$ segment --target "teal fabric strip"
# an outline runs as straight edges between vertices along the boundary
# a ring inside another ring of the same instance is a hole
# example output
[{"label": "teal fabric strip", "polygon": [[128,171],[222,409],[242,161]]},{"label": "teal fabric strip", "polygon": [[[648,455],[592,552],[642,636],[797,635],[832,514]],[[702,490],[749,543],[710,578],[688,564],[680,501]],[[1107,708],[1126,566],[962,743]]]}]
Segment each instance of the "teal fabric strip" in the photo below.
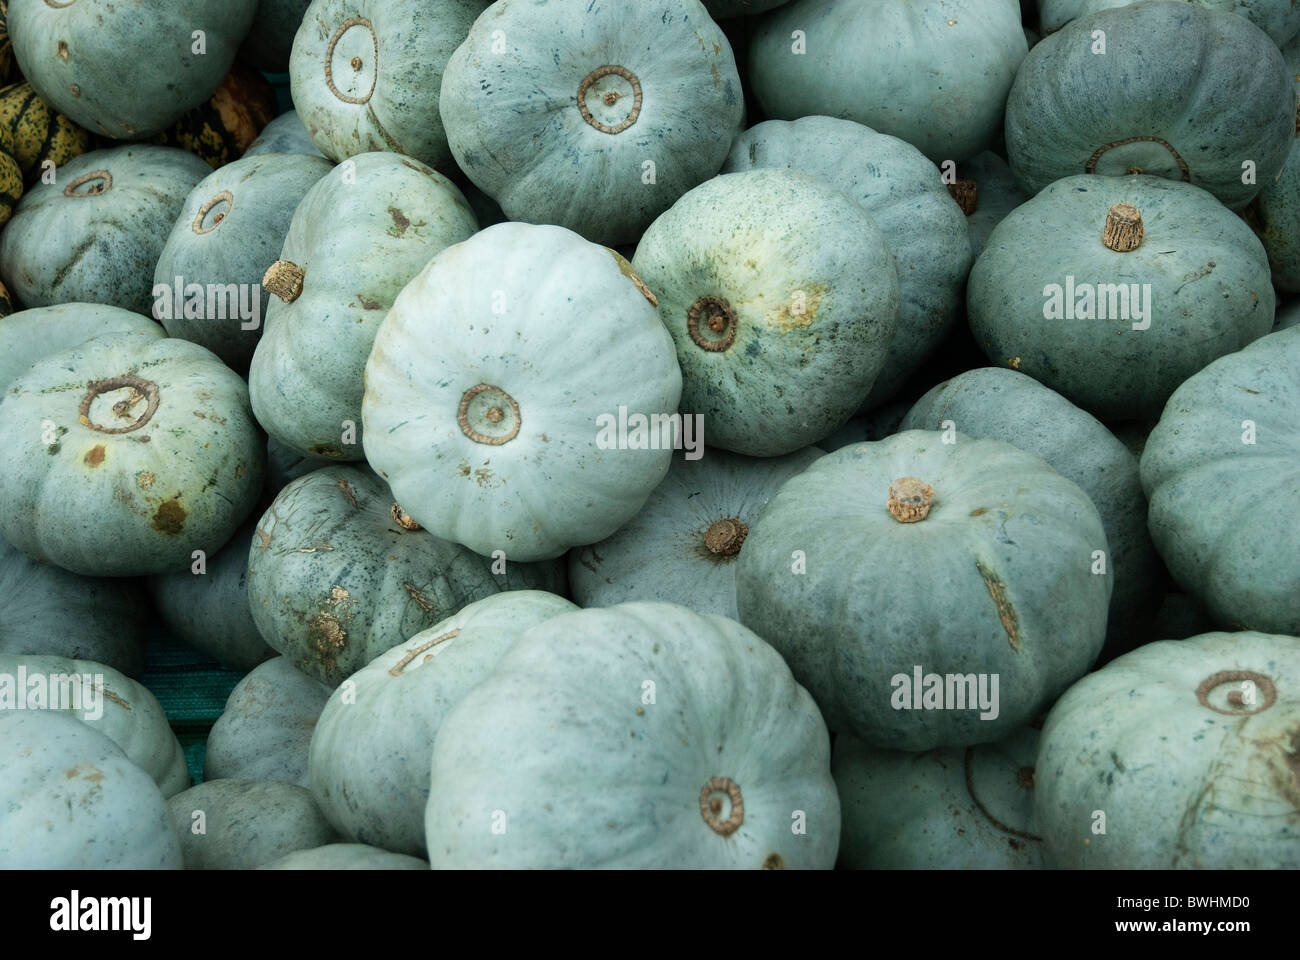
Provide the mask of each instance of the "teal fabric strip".
[{"label": "teal fabric strip", "polygon": [[146,666],[141,681],[159,701],[184,750],[191,777],[196,784],[202,782],[206,741],[212,726],[222,713],[230,693],[244,675],[222,667],[216,662],[184,646],[158,626],[152,633],[146,645]]}]

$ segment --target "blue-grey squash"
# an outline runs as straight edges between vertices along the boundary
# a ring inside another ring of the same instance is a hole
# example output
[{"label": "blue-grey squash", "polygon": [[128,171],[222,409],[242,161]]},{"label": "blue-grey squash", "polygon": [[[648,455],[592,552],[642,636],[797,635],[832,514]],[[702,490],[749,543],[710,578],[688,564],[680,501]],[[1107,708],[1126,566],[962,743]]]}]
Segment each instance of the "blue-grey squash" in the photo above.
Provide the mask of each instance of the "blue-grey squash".
[{"label": "blue-grey squash", "polygon": [[0,710],[0,839],[0,869],[47,870],[178,869],[182,867],[181,845],[172,825],[167,803],[154,780],[134,763],[112,739],[78,719],[62,712]]},{"label": "blue-grey squash", "polygon": [[526,628],[578,608],[568,601],[546,592],[522,590],[492,595],[463,607],[459,612],[374,658],[328,698],[310,741],[309,783],[319,807],[343,837],[398,853],[425,856],[424,810],[429,797],[430,777],[429,764],[440,725],[450,710],[476,685],[491,676],[501,658]]},{"label": "blue-grey squash", "polygon": [[44,655],[99,662],[132,678],[139,678],[145,663],[144,647],[150,610],[148,599],[137,580],[81,577],[46,562],[35,561],[0,537],[0,596],[5,598],[4,616],[0,618],[0,655]]},{"label": "blue-grey squash", "polygon": [[1033,810],[1034,767],[1040,733],[1026,726],[996,742],[963,748],[942,748],[916,754],[873,748],[848,735],[839,734],[834,745],[832,768],[844,814],[838,865],[841,869],[910,869],[943,870],[1036,869],[1047,866]]},{"label": "blue-grey squash", "polygon": [[258,70],[270,73],[283,73],[288,71],[291,54],[297,31],[303,22],[304,16],[312,0],[257,0],[255,16],[239,51],[240,58]]},{"label": "blue-grey squash", "polygon": [[1300,702],[1292,683],[1300,683],[1300,638],[1252,632],[1204,634],[1188,640],[1150,642],[1074,684],[1053,707],[1043,727],[1036,767],[1034,802],[1037,823],[1052,862],[1064,869],[1300,869],[1300,809],[1296,801],[1296,757]]},{"label": "blue-grey squash", "polygon": [[258,0],[135,0],[126,5],[84,0],[9,0],[8,27],[19,66],[42,100],[86,129],[117,139],[141,139],[165,130],[186,111],[207,101],[229,71],[257,10]]},{"label": "blue-grey squash", "polygon": [[377,329],[400,290],[439,250],[468,238],[478,228],[463,196],[446,178],[414,160],[389,152],[365,152],[338,166],[309,189],[295,211],[279,259],[268,270],[262,284],[274,293],[249,371],[249,387],[254,413],[267,433],[299,452],[339,460],[363,460],[361,407],[363,372]]},{"label": "blue-grey squash", "polygon": [[1103,644],[1114,571],[1098,561],[1108,548],[1101,518],[1086,493],[1043,461],[1002,441],[911,429],[875,443],[853,444],[824,457],[781,486],[748,534],[736,573],[739,619],[778,649],[817,702],[831,729],[889,749],[917,750],[992,742],[1027,723],[1093,664]]},{"label": "blue-grey squash", "polygon": [[828,182],[788,169],[760,169],[719,176],[691,190],[648,228],[637,248],[632,267],[658,298],[659,316],[673,337],[682,371],[682,415],[703,418],[707,444],[749,456],[779,456],[812,444],[840,426],[861,406],[886,363],[897,328],[901,298],[898,274],[887,239],[868,212]]},{"label": "blue-grey squash", "polygon": [[116,743],[131,761],[155,781],[164,797],[169,797],[191,786],[183,751],[158,700],[147,688],[103,663],[45,655],[19,655],[0,653],[0,711],[20,709],[59,711],[80,720]]},{"label": "blue-grey squash", "polygon": [[488,4],[486,0],[442,0],[432,4],[424,0],[313,0],[295,37],[289,64],[293,102],[314,143],[327,156],[337,161],[369,151],[392,151],[436,167],[448,167],[451,157],[439,110],[439,91],[448,60]]},{"label": "blue-grey squash", "polygon": [[1163,0],[1104,10],[1075,20],[1034,47],[1017,75],[1006,104],[1006,150],[1011,169],[1026,190],[1034,194],[1061,177],[1089,173],[1113,176],[1136,172],[1188,182],[1207,190],[1232,209],[1241,209],[1281,170],[1294,133],[1296,106],[1290,70],[1269,38],[1241,16],[1188,3]]},{"label": "blue-grey squash", "polygon": [[243,673],[274,656],[275,652],[265,643],[252,618],[246,588],[248,549],[255,536],[257,517],[254,513],[215,555],[204,557],[201,567],[196,559],[183,571],[158,575],[146,580],[156,613],[170,634],[187,646],[231,669]]},{"label": "blue-grey squash", "polygon": [[1002,122],[1004,102],[1027,48],[1017,0],[812,0],[798,0],[775,9],[757,21],[749,49],[749,80],[754,93],[769,118],[789,120],[820,114],[853,120],[909,142],[934,161],[962,161],[991,147]]},{"label": "blue-grey squash", "polygon": [[25,193],[15,214],[0,234],[0,271],[22,304],[32,308],[80,301],[112,305],[151,316],[153,269],[187,195],[212,169],[196,156],[170,146],[132,145],[88,152],[59,167],[55,183],[39,182]]},{"label": "blue-grey squash", "polygon": [[1219,623],[1234,628],[1300,636],[1300,539],[1294,535],[1294,519],[1300,515],[1300,369],[1300,328],[1292,327],[1260,339],[1243,350],[1217,360],[1178,387],[1148,439],[1141,461],[1141,480],[1150,500],[1149,527],[1155,544],[1176,583],[1203,603]]},{"label": "blue-grey squash", "polygon": [[993,152],[983,152],[961,164],[957,171],[959,179],[950,186],[950,190],[965,215],[971,249],[972,261],[981,254],[993,229],[1010,213],[1030,198],[1019,185],[1005,160]]},{"label": "blue-grey squash", "polygon": [[503,223],[438,253],[398,296],[378,332],[365,372],[364,443],[366,457],[413,519],[436,535],[511,562],[554,559],[573,546],[603,539],[634,515],[663,477],[670,458],[682,381],[671,338],[654,310],[654,296],[620,255],[557,226]]},{"label": "blue-grey squash", "polygon": [[428,863],[417,858],[391,852],[363,844],[334,843],[310,849],[295,851],[271,862],[261,865],[256,869],[279,870],[428,870]]},{"label": "blue-grey squash", "polygon": [[0,531],[16,548],[83,575],[130,576],[182,570],[190,567],[195,549],[211,556],[227,542],[255,506],[262,487],[265,444],[248,407],[247,390],[241,378],[206,349],[184,341],[135,333],[103,335],[78,347],[42,359],[9,386],[0,405],[0,442],[10,453],[0,464]]},{"label": "blue-grey squash", "polygon": [[676,603],[700,613],[737,617],[735,590],[736,565],[749,528],[778,487],[823,455],[817,447],[809,447],[781,457],[753,458],[714,449],[701,449],[691,456],[675,455],[666,477],[635,516],[604,541],[570,550],[568,564],[574,599],[583,607],[606,607],[629,601],[654,601]]},{"label": "blue-grey squash", "polygon": [[1107,562],[1114,572],[1114,588],[1110,603],[1107,640],[1112,647],[1128,648],[1146,640],[1159,595],[1155,588],[1160,567],[1147,528],[1147,504],[1140,479],[1138,459],[1102,424],[1058,394],[1024,374],[1002,368],[980,368],[941,383],[918,400],[901,422],[900,429],[944,430],[950,428],[970,436],[1002,440],[1040,458],[1087,493],[1100,514],[1110,552]]},{"label": "blue-grey squash", "polygon": [[44,357],[79,345],[100,334],[136,332],[159,338],[165,335],[164,329],[157,323],[135,312],[107,305],[88,303],[66,303],[59,305],[22,310],[0,318],[0,391]]},{"label": "blue-grey squash", "polygon": [[260,520],[248,553],[248,599],[253,618],[266,642],[310,676],[334,688],[381,653],[456,612],[467,603],[500,591],[485,560],[463,547],[441,540],[419,527],[394,500],[386,485],[369,471],[353,467],[328,466],[297,479],[282,490]]},{"label": "blue-grey squash", "polygon": [[593,4],[586,0],[499,0],[480,16],[449,61],[442,81],[440,108],[452,154],[460,168],[514,220],[561,225],[601,244],[630,243],[683,193],[717,173],[743,123],[743,93],[730,43],[698,0],[662,0],[656,3]]},{"label": "blue-grey squash", "polygon": [[315,848],[339,839],[317,808],[308,789],[283,781],[256,781],[245,779],[210,779],[171,798],[167,804],[180,845],[185,869],[250,870],[264,865],[295,851]]},{"label": "blue-grey squash", "polygon": [[[1300,7],[1288,0],[1190,0],[1195,4],[1209,9],[1230,11],[1247,19],[1267,34],[1280,48],[1300,31]],[[1036,0],[1041,26],[1045,33],[1055,32],[1074,19],[1102,10],[1130,5],[1136,0]]]},{"label": "blue-grey squash", "polygon": [[222,713],[209,732],[204,757],[204,779],[240,778],[259,781],[280,780],[308,787],[307,764],[309,746],[320,714],[330,696],[330,688],[297,669],[287,657],[279,656],[254,667],[233,689]]},{"label": "blue-grey squash", "polygon": [[264,127],[260,133],[243,154],[244,158],[270,153],[280,153],[303,154],[324,157],[312,141],[310,136],[295,110],[291,110],[277,117]]},{"label": "blue-grey squash", "polygon": [[968,317],[974,337],[991,361],[1027,373],[1103,420],[1155,419],[1176,386],[1207,364],[1271,331],[1275,304],[1265,250],[1246,224],[1203,189],[1154,176],[1096,177],[1080,175],[1058,180],[1009,215],[994,230],[970,274],[967,292]]},{"label": "blue-grey squash", "polygon": [[153,313],[170,335],[208,347],[235,371],[246,371],[262,330],[270,295],[261,285],[267,266],[278,258],[297,206],[309,189],[333,168],[326,159],[299,154],[282,154],[240,159],[209,174],[189,193],[154,267]]},{"label": "blue-grey squash", "polygon": [[490,676],[466,695],[443,720],[433,752],[432,777],[424,825],[433,869],[607,868],[828,869],[833,866],[840,835],[840,807],[829,769],[829,737],[816,707],[773,648],[732,619],[657,603],[630,603],[558,615],[524,631]]},{"label": "blue-grey squash", "polygon": [[971,262],[970,245],[960,209],[956,207],[935,165],[913,146],[893,136],[881,134],[852,121],[825,117],[806,117],[792,122],[768,121],[750,128],[738,137],[722,170],[726,173],[773,167],[793,169],[817,177],[856,200],[871,216],[883,234],[894,259],[899,281],[900,305],[896,335],[890,343],[885,362],[864,404],[871,409],[886,401],[949,332]]}]

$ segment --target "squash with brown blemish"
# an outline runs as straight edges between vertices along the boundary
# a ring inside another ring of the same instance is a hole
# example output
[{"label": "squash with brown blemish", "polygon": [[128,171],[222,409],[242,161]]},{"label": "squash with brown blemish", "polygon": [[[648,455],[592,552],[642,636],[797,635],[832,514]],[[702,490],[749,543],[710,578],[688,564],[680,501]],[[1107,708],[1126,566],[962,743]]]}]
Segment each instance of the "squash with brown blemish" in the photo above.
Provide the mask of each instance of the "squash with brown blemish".
[{"label": "squash with brown blemish", "polygon": [[110,870],[115,869],[180,869],[182,865],[181,841],[158,785],[116,742],[75,715],[63,711],[0,709],[0,839],[0,869]]},{"label": "squash with brown blemish", "polygon": [[[248,597],[253,619],[267,643],[310,676],[334,688],[381,653],[460,610],[464,605],[504,589],[491,572],[493,561],[433,535],[419,526],[401,523],[387,484],[363,467],[326,466],[288,484],[262,516],[248,550]],[[510,560],[520,587],[531,587],[551,576],[548,571]]]},{"label": "squash with brown blemish", "polygon": [[[831,728],[882,748],[913,750],[991,742],[1028,722],[1092,665],[1103,645],[1113,578],[1104,526],[1088,494],[1037,457],[997,440],[910,429],[878,442],[853,444],[827,455],[782,486],[749,531],[737,569],[739,619],[775,645],[817,701]],[[981,688],[993,706],[980,708],[971,701]],[[951,701],[936,702],[933,675]]]},{"label": "squash with brown blemish", "polygon": [[658,299],[659,317],[672,335],[682,372],[682,414],[703,416],[707,444],[750,456],[779,456],[812,444],[841,426],[861,406],[885,365],[898,323],[901,295],[894,255],[871,214],[831,184],[789,169],[758,169],[718,176],[685,194],[647,229],[637,248],[632,266]]},{"label": "squash with brown blemish", "polygon": [[191,565],[195,549],[212,555],[229,539],[256,504],[262,486],[264,445],[250,414],[245,383],[210,352],[184,341],[138,333],[108,334],[40,360],[10,385],[4,397],[0,439],[12,453],[0,463],[0,525],[7,540],[28,554],[85,575],[128,576],[184,570]]},{"label": "squash with brown blemish", "polygon": [[[52,682],[84,708],[68,713],[112,739],[127,755],[130,760],[152,777],[166,798],[190,787],[190,778],[183,751],[158,700],[147,688],[103,663],[57,656],[0,654],[0,677],[14,678],[22,668],[29,678],[42,677],[47,685]],[[43,705],[48,709],[57,709],[47,700]],[[62,677],[70,678],[65,686]]]},{"label": "squash with brown blemish", "polygon": [[[891,340],[884,364],[865,402],[865,410],[884,404],[948,335],[960,310],[964,285],[971,263],[970,244],[962,212],[954,203],[936,165],[911,144],[848,120],[814,115],[789,122],[772,120],[755,125],[736,139],[722,172],[727,173],[757,169],[786,168],[814,176],[849,196],[870,215],[883,234],[895,262],[899,282],[900,302],[896,336]],[[813,313],[811,291],[804,313]]]},{"label": "squash with brown blemish", "polygon": [[263,286],[273,293],[249,370],[249,386],[255,415],[269,435],[303,454],[337,460],[364,460],[362,418],[363,372],[377,331],[387,311],[408,281],[442,249],[469,238],[478,227],[465,199],[450,181],[426,166],[393,152],[368,152],[338,166],[308,189],[294,212],[277,261],[264,263]]},{"label": "squash with brown blemish", "polygon": [[0,234],[0,272],[23,304],[34,307],[79,301],[108,304],[151,316],[153,269],[188,192],[211,171],[207,165],[193,155],[171,147],[135,144],[82,154],[59,168],[54,183],[38,182],[25,192],[12,219]]},{"label": "squash with brown blemish", "polygon": [[1188,639],[1148,643],[1080,680],[1062,696],[1045,719],[1036,766],[1035,814],[1046,847],[1055,865],[1065,869],[1156,870],[1298,869],[1300,861],[1300,638],[1254,632],[1212,632]]},{"label": "squash with brown blemish", "polygon": [[114,18],[107,5],[87,1],[49,3],[44,0],[8,0],[8,27],[18,65],[44,102],[88,130],[118,139],[146,138],[163,130],[188,110],[208,99],[228,72],[256,11],[258,0],[138,0]]}]

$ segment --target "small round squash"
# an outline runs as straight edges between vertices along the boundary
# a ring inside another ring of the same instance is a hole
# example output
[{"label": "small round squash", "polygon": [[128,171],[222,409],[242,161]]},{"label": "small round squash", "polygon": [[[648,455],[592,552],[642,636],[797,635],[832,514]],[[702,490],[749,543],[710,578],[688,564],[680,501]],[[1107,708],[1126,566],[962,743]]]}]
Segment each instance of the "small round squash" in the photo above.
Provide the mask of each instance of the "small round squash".
[{"label": "small round squash", "polygon": [[486,561],[463,547],[441,540],[422,529],[393,498],[386,485],[366,469],[330,465],[286,485],[262,517],[248,552],[248,598],[253,618],[266,642],[314,679],[334,687],[383,652],[459,610],[465,604],[500,591]]},{"label": "small round squash", "polygon": [[1295,454],[1300,447],[1300,328],[1292,327],[1262,338],[1239,352],[1219,359],[1189,379],[1173,394],[1141,457],[1141,478],[1150,500],[1149,525],[1153,540],[1176,583],[1201,601],[1219,623],[1236,628],[1300,636],[1300,537],[1295,536],[1295,518],[1300,515],[1300,465]]},{"label": "small round squash", "polygon": [[99,662],[132,678],[138,678],[144,668],[150,607],[139,581],[82,577],[45,562],[35,561],[0,537],[0,597],[5,598],[4,613],[0,620],[0,655],[47,655]]},{"label": "small round squash", "polygon": [[232,690],[221,715],[209,732],[204,757],[204,779],[240,778],[261,781],[285,781],[308,787],[308,749],[320,714],[330,696],[331,688],[299,671],[287,657],[273,658],[252,669]]},{"label": "small round squash", "polygon": [[129,760],[123,750],[106,735],[63,712],[0,710],[0,839],[0,869],[83,870],[134,869],[181,869],[181,846],[159,788],[150,776]]},{"label": "small round squash", "polygon": [[184,341],[127,333],[100,336],[82,346],[42,359],[9,386],[0,409],[0,445],[10,453],[0,464],[0,528],[11,543],[31,555],[84,575],[127,576],[182,570],[191,565],[195,549],[211,556],[227,542],[255,506],[261,490],[265,455],[262,437],[253,422],[243,381],[207,350]]},{"label": "small round squash", "polygon": [[1036,45],[1019,71],[1006,103],[1006,149],[1011,168],[1026,190],[1035,194],[1059,178],[1088,173],[1116,176],[1137,172],[1202,186],[1232,209],[1241,209],[1281,170],[1294,133],[1296,106],[1291,74],[1273,42],[1244,17],[1183,2],[1142,2],[1081,17]]},{"label": "small round squash", "polygon": [[118,139],[145,138],[163,130],[184,113],[207,99],[227,74],[256,11],[258,0],[138,0],[124,8],[83,0],[9,0],[8,25],[19,67],[43,100],[84,128]]},{"label": "small round squash", "polygon": [[169,797],[191,786],[183,750],[155,696],[145,687],[103,663],[53,656],[0,654],[0,711],[19,709],[59,710],[80,720],[115,742],[132,762],[156,782],[164,797]]},{"label": "small round squash", "polygon": [[1159,565],[1147,528],[1147,504],[1140,480],[1138,460],[1101,422],[1024,373],[998,368],[971,370],[934,387],[911,407],[899,429],[956,430],[971,436],[1001,440],[1039,457],[1086,492],[1100,513],[1110,551],[1107,563],[1114,568],[1114,588],[1110,604],[1108,643],[1112,653],[1146,641],[1159,596],[1156,589]]},{"label": "small round squash", "polygon": [[837,736],[832,767],[843,810],[843,828],[838,865],[842,869],[915,869],[944,870],[1039,869],[1047,865],[1032,806],[1039,732],[1027,726],[994,743],[913,753],[874,749],[848,735]]},{"label": "small round squash", "polygon": [[582,607],[606,607],[633,600],[678,603],[696,611],[738,618],[735,595],[736,566],[748,531],[771,496],[787,480],[824,455],[817,447],[808,447],[779,458],[751,458],[714,449],[702,449],[697,460],[675,455],[666,477],[639,512],[611,537],[590,546],[576,547],[569,553],[569,577],[575,599]]},{"label": "small round squash", "polygon": [[431,863],[434,869],[497,868],[829,869],[834,863],[840,832],[840,806],[830,774],[828,734],[816,707],[773,649],[736,621],[667,604],[631,603],[559,615],[525,631],[487,679],[467,694],[443,720],[433,753],[432,780],[425,822]]},{"label": "small round squash", "polygon": [[961,210],[956,207],[934,164],[912,145],[854,122],[826,117],[806,117],[792,122],[770,121],[756,125],[738,137],[722,171],[727,173],[762,168],[789,168],[817,177],[856,200],[878,225],[895,259],[900,291],[899,327],[864,405],[872,409],[887,400],[951,330],[951,319],[959,306],[972,257]]},{"label": "small round squash", "polygon": [[294,212],[278,261],[270,265],[262,284],[274,294],[247,377],[254,411],[265,431],[300,453],[340,460],[363,460],[361,429],[362,374],[378,327],[400,290],[439,250],[468,238],[477,226],[465,198],[447,179],[425,166],[393,152],[368,152],[338,166],[309,189]]},{"label": "small round squash", "polygon": [[884,748],[914,750],[992,742],[1029,721],[1093,664],[1103,644],[1113,573],[1095,563],[1108,549],[1101,519],[1087,494],[1039,458],[998,441],[910,429],[880,442],[849,445],[821,459],[780,488],[749,533],[736,574],[740,620],[774,645],[817,702],[832,729]]},{"label": "small round squash", "polygon": [[[171,798],[167,803],[175,830],[180,839],[185,869],[247,870],[256,868],[296,851],[310,849],[336,841],[338,837],[317,808],[308,789],[282,781],[255,781],[244,779],[210,779]],[[203,831],[197,830],[201,818]]]},{"label": "small round squash", "polygon": [[0,235],[0,274],[6,278],[20,301],[31,308],[77,301],[110,304],[151,316],[153,270],[186,196],[211,170],[201,159],[172,147],[133,145],[84,153],[59,168],[56,183],[38,183],[25,193],[14,216]]},{"label": "small round squash", "polygon": [[751,456],[780,456],[811,444],[838,428],[860,407],[885,364],[897,327],[900,303],[898,272],[888,242],[870,214],[831,185],[791,169],[762,169],[719,176],[690,191],[649,227],[637,248],[632,266],[657,297],[660,317],[675,342],[683,383],[681,408],[684,415],[702,417],[709,445]]},{"label": "small round squash", "polygon": [[993,363],[1025,372],[1103,420],[1155,419],[1176,387],[1211,361],[1271,332],[1275,303],[1265,250],[1244,222],[1203,189],[1154,176],[1092,177],[1081,175],[1058,180],[1001,221],[971,272],[967,292],[968,317],[975,339]]},{"label": "small round squash", "polygon": [[347,687],[336,690],[325,705],[311,739],[309,766],[310,786],[321,809],[342,836],[395,852],[423,856],[425,852],[424,810],[429,797],[429,760],[442,719],[470,689],[491,675],[499,660],[527,628],[576,609],[575,604],[547,592],[523,590],[497,594],[468,605],[456,614],[383,653],[350,677]]},{"label": "small round squash", "polygon": [[1050,711],[1043,729],[1036,767],[1035,814],[1050,857],[1058,867],[1070,869],[1300,869],[1300,809],[1296,801],[1296,757],[1300,699],[1300,638],[1251,632],[1206,634],[1186,640],[1153,642],[1119,658],[1073,685]]},{"label": "small round squash", "polygon": [[299,154],[283,154],[241,159],[222,167],[200,181],[187,196],[154,269],[153,313],[170,335],[206,346],[237,372],[247,370],[260,335],[271,294],[261,286],[267,266],[278,258],[296,208],[310,188],[333,169],[327,159]]},{"label": "small round squash", "polygon": [[431,4],[424,0],[318,0],[308,9],[294,39],[289,68],[294,106],[317,147],[335,162],[368,151],[388,151],[409,156],[433,167],[446,167],[451,160],[439,110],[439,92],[447,62],[487,4],[486,0],[444,0]]},{"label": "small round squash", "polygon": [[670,457],[682,381],[670,337],[653,308],[654,296],[621,256],[559,227],[504,222],[438,254],[400,294],[380,328],[365,371],[364,440],[366,457],[413,519],[437,536],[461,543],[486,556],[500,550],[509,562],[556,558],[571,546],[602,540],[634,515],[665,474]]},{"label": "small round squash", "polygon": [[630,243],[683,193],[717,173],[743,121],[743,95],[731,45],[698,0],[595,4],[585,0],[499,0],[480,16],[448,63],[442,82],[440,110],[455,161],[474,183],[497,201],[511,220],[562,225],[602,245]]},{"label": "small round squash", "polygon": [[936,162],[963,160],[991,147],[1002,121],[1005,98],[1028,47],[1015,0],[799,0],[774,10],[756,22],[749,52],[749,79],[755,95],[769,117],[787,120],[818,114],[847,118],[907,141]]}]

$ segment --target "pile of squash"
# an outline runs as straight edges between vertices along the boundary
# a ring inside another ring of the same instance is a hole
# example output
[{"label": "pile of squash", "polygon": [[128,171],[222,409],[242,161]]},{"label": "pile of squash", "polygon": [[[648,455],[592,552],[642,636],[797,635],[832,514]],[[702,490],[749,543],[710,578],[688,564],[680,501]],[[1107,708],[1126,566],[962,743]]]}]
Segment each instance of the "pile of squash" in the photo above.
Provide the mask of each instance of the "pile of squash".
[{"label": "pile of squash", "polygon": [[[1037,0],[636,0],[136,0],[8,0],[0,33],[0,388],[0,868],[1300,868],[1300,308],[1300,8],[1287,0]],[[202,781],[194,785],[165,707],[141,679],[145,635],[158,628],[243,675],[208,737]],[[293,110],[279,115],[269,77],[287,72]]]}]

